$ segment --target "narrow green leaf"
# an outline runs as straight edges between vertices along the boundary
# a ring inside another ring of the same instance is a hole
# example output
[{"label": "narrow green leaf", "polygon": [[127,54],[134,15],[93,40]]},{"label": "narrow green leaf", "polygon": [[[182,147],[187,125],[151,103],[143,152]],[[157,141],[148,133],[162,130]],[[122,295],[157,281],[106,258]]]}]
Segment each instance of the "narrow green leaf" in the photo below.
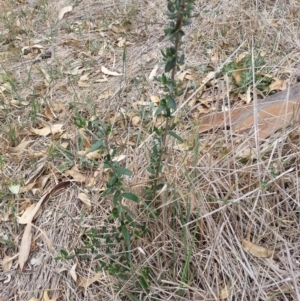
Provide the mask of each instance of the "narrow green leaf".
[{"label": "narrow green leaf", "polygon": [[116,173],[117,171],[118,175],[123,176],[121,175],[131,176],[133,174],[129,169],[122,167],[121,168],[120,166],[116,168]]},{"label": "narrow green leaf", "polygon": [[169,131],[169,134],[182,143],[185,141],[179,136],[179,135],[172,131]]},{"label": "narrow green leaf", "polygon": [[148,281],[143,277],[145,276],[141,276],[139,279],[139,283],[142,288],[146,290],[149,286],[149,285]]},{"label": "narrow green leaf", "polygon": [[123,226],[122,228],[122,232],[125,242],[126,245],[128,249],[129,252],[130,248],[130,234],[126,226]]},{"label": "narrow green leaf", "polygon": [[139,197],[135,194],[130,192],[124,192],[122,195],[123,197],[130,200],[134,202],[138,202],[139,201]]},{"label": "narrow green leaf", "polygon": [[124,64],[126,60],[126,47],[124,47],[123,52],[123,57],[122,58]]}]

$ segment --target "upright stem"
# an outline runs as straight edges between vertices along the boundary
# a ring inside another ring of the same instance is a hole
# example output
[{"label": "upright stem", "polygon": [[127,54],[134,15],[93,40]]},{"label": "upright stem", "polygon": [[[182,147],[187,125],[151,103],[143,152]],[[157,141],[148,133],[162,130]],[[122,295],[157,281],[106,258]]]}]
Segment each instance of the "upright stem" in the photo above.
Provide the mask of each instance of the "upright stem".
[{"label": "upright stem", "polygon": [[[175,45],[175,49],[176,63],[177,61],[177,57],[179,45],[180,39],[179,41],[179,36],[178,32],[177,32],[174,44]],[[177,21],[178,29],[178,31],[181,30],[182,26],[183,17],[183,13],[182,13],[181,13]],[[171,79],[174,80],[175,78],[175,74],[177,63],[172,70]],[[185,7],[185,0],[182,0],[181,5],[181,11],[183,12]]]},{"label": "upright stem", "polygon": [[[160,152],[157,166],[156,171],[153,188],[153,192],[156,194],[157,189],[160,170],[162,164],[162,160],[163,154],[165,150],[166,145],[166,141],[168,133],[169,124],[170,118],[166,116],[165,130],[164,128],[163,136],[161,142],[160,148]],[[175,79],[175,75],[177,64],[178,55],[178,51],[180,43],[180,38],[179,31],[180,31],[182,27],[183,17],[183,13],[185,6],[185,0],[182,0],[181,5],[181,12],[178,17],[176,27],[177,25],[177,32],[175,38],[174,44],[175,50],[174,57],[175,55],[176,61],[175,66],[172,68],[171,79],[173,82]],[[152,197],[154,198],[157,196],[155,195]]]}]

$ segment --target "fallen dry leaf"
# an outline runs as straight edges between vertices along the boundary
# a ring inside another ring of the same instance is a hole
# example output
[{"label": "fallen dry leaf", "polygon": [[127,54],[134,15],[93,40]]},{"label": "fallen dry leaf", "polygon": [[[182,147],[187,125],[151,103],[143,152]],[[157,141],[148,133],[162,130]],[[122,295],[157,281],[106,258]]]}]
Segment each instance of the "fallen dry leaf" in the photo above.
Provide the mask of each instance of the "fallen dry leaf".
[{"label": "fallen dry leaf", "polygon": [[28,145],[32,142],[34,142],[34,140],[31,140],[27,141],[22,141],[19,145],[15,147],[11,147],[10,150],[11,153],[19,153],[23,151],[27,146]]},{"label": "fallen dry leaf", "polygon": [[286,89],[287,87],[286,82],[287,81],[276,78],[273,78],[274,80],[275,81],[271,83],[268,88],[271,90],[279,90],[281,91]]},{"label": "fallen dry leaf", "polygon": [[243,248],[251,254],[257,257],[263,258],[267,258],[272,256],[274,252],[273,250],[254,244],[251,242],[245,239],[242,239],[242,244]]},{"label": "fallen dry leaf", "polygon": [[51,299],[49,298],[48,293],[47,291],[44,291],[43,296],[44,301],[55,301],[59,298]]},{"label": "fallen dry leaf", "polygon": [[109,90],[106,90],[105,92],[98,96],[98,100],[105,99],[114,94],[112,92],[109,88]]},{"label": "fallen dry leaf", "polygon": [[30,253],[30,249],[32,237],[31,228],[32,230],[32,224],[30,223],[28,223],[25,228],[21,243],[19,253],[19,260],[18,260],[21,271],[23,270],[24,265],[26,262],[28,258]]},{"label": "fallen dry leaf", "polygon": [[61,133],[63,132],[62,127],[65,125],[61,124],[57,124],[53,125],[50,125],[45,127],[41,129],[30,128],[36,135],[42,136],[46,136],[50,134],[55,135],[53,134]]},{"label": "fallen dry leaf", "polygon": [[156,76],[157,71],[159,66],[157,65],[155,65],[155,66],[151,72],[148,78],[150,79],[148,80],[154,80],[154,79]]},{"label": "fallen dry leaf", "polygon": [[87,73],[83,75],[82,75],[79,80],[78,82],[78,86],[81,87],[90,87],[89,76],[89,74]]},{"label": "fallen dry leaf", "polygon": [[115,157],[114,156],[112,160],[115,161],[120,162],[126,158],[128,156],[121,154],[123,155],[120,155]]},{"label": "fallen dry leaf", "polygon": [[55,117],[56,117],[49,106],[48,105],[44,111],[45,116],[50,120],[51,120]]},{"label": "fallen dry leaf", "polygon": [[183,81],[187,74],[191,72],[189,70],[185,70],[183,71],[178,74],[177,75],[178,80]]},{"label": "fallen dry leaf", "polygon": [[236,70],[232,72],[232,75],[236,83],[239,84],[241,82],[242,78],[242,71],[240,70]]},{"label": "fallen dry leaf", "polygon": [[35,182],[31,182],[33,183],[30,183],[21,188],[20,192],[22,193],[26,193],[32,189],[34,188],[32,187],[34,187],[36,183]]},{"label": "fallen dry leaf", "polygon": [[154,104],[158,105],[160,102],[160,97],[156,95],[152,95],[151,97],[150,95],[150,99]]},{"label": "fallen dry leaf", "polygon": [[221,290],[219,295],[219,299],[221,300],[228,299],[226,298],[230,297],[231,293],[231,288],[230,284],[226,284]]},{"label": "fallen dry leaf", "polygon": [[218,49],[212,49],[210,52],[210,61],[213,63],[218,63],[219,59],[219,53]]},{"label": "fallen dry leaf", "polygon": [[41,152],[43,151],[35,151],[30,148],[29,147],[28,152],[29,157],[34,158],[38,158],[45,157],[47,153],[47,151]]},{"label": "fallen dry leaf", "polygon": [[71,176],[75,181],[79,182],[83,183],[81,182],[86,182],[86,177],[84,175],[79,172],[75,170],[71,170],[73,169],[69,170],[68,170],[64,172],[65,176]]},{"label": "fallen dry leaf", "polygon": [[62,8],[59,13],[58,18],[60,21],[64,16],[65,14],[72,11],[72,6],[67,6],[63,8]]},{"label": "fallen dry leaf", "polygon": [[185,143],[180,143],[182,144],[178,144],[174,145],[173,149],[180,151],[187,151],[192,148],[187,144]]},{"label": "fallen dry leaf", "polygon": [[142,106],[150,106],[152,103],[153,102],[147,101],[137,101],[135,104]]},{"label": "fallen dry leaf", "polygon": [[88,196],[84,193],[79,193],[78,195],[78,199],[80,199],[87,207],[88,211],[91,211],[91,202]]},{"label": "fallen dry leaf", "polygon": [[141,120],[140,116],[134,116],[131,121],[133,126],[139,126],[139,125],[141,121]]},{"label": "fallen dry leaf", "polygon": [[90,278],[78,277],[77,282],[76,282],[78,286],[84,287],[85,289],[87,288],[93,283],[99,280],[103,277],[103,274],[102,273],[98,273],[93,276],[95,277]]},{"label": "fallen dry leaf", "polygon": [[0,221],[6,222],[11,220],[11,214],[9,213],[0,213]]},{"label": "fallen dry leaf", "polygon": [[70,270],[70,272],[69,272],[72,278],[76,283],[77,280],[77,275],[75,270],[76,270],[77,263],[75,263]]},{"label": "fallen dry leaf", "polygon": [[33,220],[36,214],[39,210],[41,205],[45,202],[53,195],[58,191],[61,189],[69,187],[72,183],[71,181],[66,181],[58,184],[53,188],[45,194],[43,195],[39,201],[35,206],[34,210],[32,211],[28,217],[28,222],[29,220],[31,221]]},{"label": "fallen dry leaf", "polygon": [[31,223],[32,219],[32,214],[35,208],[36,204],[31,204],[25,211],[22,215],[22,216],[18,218],[18,223],[21,224],[26,224]]},{"label": "fallen dry leaf", "polygon": [[50,177],[50,175],[45,175],[43,176],[42,176],[37,179],[36,186],[38,188],[42,191],[44,188]]},{"label": "fallen dry leaf", "polygon": [[101,65],[101,70],[104,74],[114,76],[122,76],[122,74],[112,71],[108,70],[106,67],[102,66]]},{"label": "fallen dry leaf", "polygon": [[11,269],[13,260],[16,257],[14,256],[15,257],[10,257],[5,254],[2,260],[2,267],[4,271],[9,271]]},{"label": "fallen dry leaf", "polygon": [[92,152],[86,153],[88,151],[78,151],[78,155],[83,156],[84,156],[89,159],[97,160],[103,158],[103,155],[101,153],[100,154],[98,150]]},{"label": "fallen dry leaf", "polygon": [[29,102],[16,100],[17,99],[13,99],[8,102],[16,107],[20,107],[20,105],[24,106],[28,106],[29,104]]},{"label": "fallen dry leaf", "polygon": [[249,56],[249,52],[243,52],[239,54],[235,62],[238,63],[242,61],[245,57]]}]

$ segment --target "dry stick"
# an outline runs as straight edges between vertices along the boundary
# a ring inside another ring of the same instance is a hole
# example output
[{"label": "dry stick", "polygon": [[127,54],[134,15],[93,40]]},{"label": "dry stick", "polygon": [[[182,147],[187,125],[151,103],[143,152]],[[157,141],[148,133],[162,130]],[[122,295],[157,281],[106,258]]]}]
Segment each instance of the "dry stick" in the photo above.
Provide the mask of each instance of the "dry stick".
[{"label": "dry stick", "polygon": [[[201,86],[191,95],[189,96],[187,100],[183,102],[173,114],[173,115],[177,115],[180,110],[199,92],[208,82],[214,78],[215,74],[219,73],[223,68],[231,59],[240,49],[245,43],[247,41],[244,41],[226,60],[221,66],[217,68],[216,72],[212,75],[212,74],[203,79]],[[146,142],[155,134],[153,133],[147,137],[138,147],[139,149],[143,147]],[[160,126],[159,128],[165,125],[165,122],[163,122]]]}]

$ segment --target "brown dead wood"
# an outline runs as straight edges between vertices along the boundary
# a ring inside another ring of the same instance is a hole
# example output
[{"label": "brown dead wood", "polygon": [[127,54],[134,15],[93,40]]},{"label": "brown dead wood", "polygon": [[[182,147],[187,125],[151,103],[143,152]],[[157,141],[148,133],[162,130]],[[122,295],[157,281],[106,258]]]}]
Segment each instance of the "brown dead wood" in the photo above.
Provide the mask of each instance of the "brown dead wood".
[{"label": "brown dead wood", "polygon": [[[258,117],[258,136],[261,140],[266,138],[276,131],[290,124],[300,100],[299,91],[300,93],[300,82],[286,90],[267,97],[260,102],[257,107]],[[238,134],[248,132],[254,127],[254,106],[252,104],[241,107],[235,108],[227,112],[221,112],[208,115],[202,118],[202,123],[199,127],[199,131],[200,133],[230,126],[233,130],[233,132]]]}]

